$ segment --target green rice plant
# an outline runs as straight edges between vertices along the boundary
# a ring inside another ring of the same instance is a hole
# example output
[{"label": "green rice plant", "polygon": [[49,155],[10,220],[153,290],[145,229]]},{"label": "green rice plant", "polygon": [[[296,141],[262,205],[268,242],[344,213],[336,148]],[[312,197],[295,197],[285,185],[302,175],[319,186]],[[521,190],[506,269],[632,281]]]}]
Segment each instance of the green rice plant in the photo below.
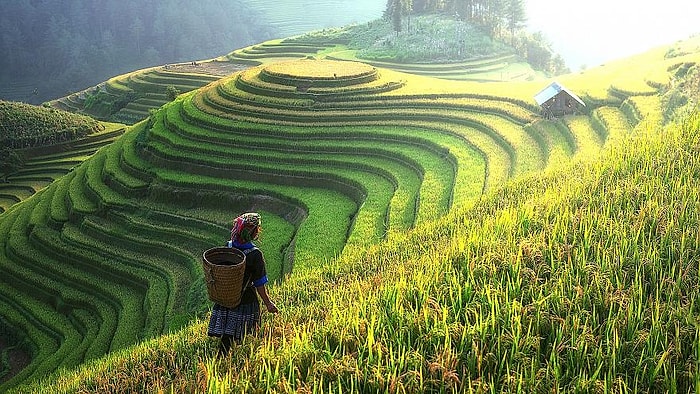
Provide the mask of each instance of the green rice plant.
[{"label": "green rice plant", "polygon": [[296,59],[304,58],[317,51],[325,47],[320,45],[317,49],[312,46],[302,46],[285,44],[283,40],[279,39],[274,39],[258,44],[253,45],[235,50],[225,56],[226,59],[236,62],[246,61],[254,65],[258,65],[262,62],[273,60]]},{"label": "green rice plant", "polygon": [[195,264],[198,255],[204,248],[195,249],[198,243],[192,241],[184,247],[176,248],[168,247],[153,235],[145,233],[135,233],[139,236],[126,235],[126,231],[135,229],[126,228],[102,221],[93,220],[84,222],[82,229],[90,238],[76,239],[76,244],[91,246],[97,246],[110,243],[123,238],[124,247],[111,251],[108,256],[111,259],[130,260],[128,264],[134,264],[138,267],[144,266],[146,272],[151,271],[148,275],[150,293],[146,299],[147,313],[147,319],[142,336],[149,337],[160,334],[164,331],[177,327],[179,316],[185,316],[193,314],[190,297],[192,284],[195,278],[201,278],[202,274],[198,264]]},{"label": "green rice plant", "polygon": [[[474,128],[470,125],[458,125],[445,122],[434,122],[414,121],[399,123],[442,133],[447,133],[460,139],[464,142],[457,145],[451,145],[451,150],[462,151],[467,164],[483,160],[483,164],[478,162],[478,167],[458,166],[457,180],[463,177],[477,176],[466,183],[458,182],[454,185],[456,189],[454,195],[473,197],[478,197],[481,191],[488,190],[513,175],[514,148],[496,134],[492,134],[487,127],[481,127],[477,123]],[[484,166],[483,170],[474,171],[469,168],[477,168]],[[459,145],[466,144],[463,149],[459,149]],[[455,201],[469,201],[461,198]],[[481,157],[476,159],[475,154]],[[464,190],[458,193],[460,189]]]},{"label": "green rice plant", "polygon": [[235,97],[234,90],[240,90],[252,94],[266,97],[285,98],[289,99],[300,98],[322,100],[335,99],[349,95],[361,96],[388,92],[399,88],[404,84],[400,81],[394,81],[378,78],[374,78],[368,82],[338,87],[334,86],[324,87],[330,83],[321,79],[316,88],[315,78],[310,80],[298,79],[290,79],[287,84],[281,84],[273,83],[260,79],[260,69],[249,69],[235,75],[233,79],[228,79],[222,90]]},{"label": "green rice plant", "polygon": [[119,77],[114,77],[108,80],[105,85],[107,92],[111,92],[118,95],[132,92],[133,90],[127,86],[127,79],[123,76],[117,76]]},{"label": "green rice plant", "polygon": [[105,185],[102,180],[102,175],[107,155],[98,153],[89,163],[86,163],[87,167],[85,175],[85,192],[89,199],[93,201],[99,210],[103,210],[105,206],[119,206],[125,203],[124,199],[115,191]]},{"label": "green rice plant", "polygon": [[[61,342],[62,346],[56,350],[58,358],[53,361],[61,360],[64,365],[71,366],[77,365],[82,359],[82,355],[94,338],[85,336],[85,332],[78,325],[77,330],[70,318],[73,305],[81,305],[85,294],[81,292],[87,287],[84,282],[80,285],[81,278],[65,281],[57,280],[50,275],[39,282],[35,281],[37,276],[32,275],[32,271],[39,271],[46,266],[51,273],[56,269],[45,265],[48,259],[43,259],[36,253],[26,253],[31,250],[22,234],[17,234],[18,230],[12,229],[6,239],[6,252],[8,257],[17,261],[33,262],[31,270],[19,270],[17,264],[4,264],[4,271],[8,281],[7,285],[20,291],[26,291],[27,287],[31,288],[32,296],[44,305],[48,304],[53,306],[53,310],[49,311],[44,307],[40,307],[34,311],[39,313],[59,315],[50,325],[62,335]],[[13,227],[18,227],[20,233],[26,225],[27,217],[17,210],[16,219],[13,223]],[[102,313],[98,305],[98,310],[92,310],[93,314],[98,311]]]},{"label": "green rice plant", "polygon": [[68,205],[69,217],[73,215],[83,215],[95,213],[98,209],[96,202],[89,197],[85,192],[85,175],[88,169],[89,163],[85,163],[84,165],[80,165],[74,170],[75,174],[71,179],[68,186],[66,204]]},{"label": "green rice plant", "polygon": [[123,143],[122,147],[119,151],[119,166],[126,174],[142,180],[149,183],[153,177],[148,163],[140,157],[136,150],[140,148],[141,144],[143,143],[142,139],[146,129],[147,121],[142,121],[134,126],[131,131],[126,133],[121,139]]},{"label": "green rice plant", "polygon": [[[235,134],[229,135],[230,134],[212,133],[210,132],[211,137],[206,138],[217,138],[218,141],[227,142],[224,138],[230,139],[240,146],[244,146],[249,139],[253,145],[255,143],[256,150],[266,145],[261,143],[260,137],[254,138],[242,137]],[[302,141],[294,146],[305,147],[308,145],[308,149],[312,149],[315,151],[319,149],[319,144],[323,143],[328,144],[328,142],[316,139],[319,137],[316,137],[308,142]],[[175,121],[178,125],[178,130],[181,130],[183,133],[192,134],[193,127],[182,123],[176,118],[174,119],[170,116],[168,116],[169,122]],[[360,144],[351,142],[350,145],[333,149],[351,150],[351,148],[356,149],[361,146]],[[278,142],[269,143],[274,144],[276,149],[288,149]],[[196,130],[198,135],[208,132],[205,130],[201,130],[194,128]],[[376,133],[368,134],[368,137],[376,138]],[[325,135],[325,133],[321,133],[322,129],[316,129],[319,130],[319,135]],[[403,152],[409,152],[410,150],[404,148]],[[366,149],[371,149],[368,143]],[[197,140],[201,140],[199,136]],[[289,133],[284,134],[289,136]],[[392,145],[395,144],[392,140]],[[330,148],[322,148],[324,149],[331,149]],[[278,141],[278,139],[273,140]]]},{"label": "green rice plant", "polygon": [[530,135],[537,136],[536,140],[538,140],[540,145],[547,146],[540,150],[546,154],[546,167],[551,168],[556,167],[569,161],[573,155],[576,148],[576,143],[568,128],[561,126],[554,122],[539,121],[525,127]]},{"label": "green rice plant", "polygon": [[[226,113],[221,113],[217,112],[217,115],[226,116],[227,116]],[[205,108],[209,108],[205,106],[207,105],[206,104],[202,104]],[[279,115],[275,115],[275,118],[279,118]],[[202,109],[202,106],[200,106],[199,109]],[[413,120],[414,124],[416,121],[417,120]],[[393,122],[394,123],[396,123],[395,119]],[[496,136],[495,134],[491,134],[491,135]],[[209,109],[208,109],[204,111],[209,111]],[[477,123],[481,125],[483,124],[481,123]],[[485,127],[487,127],[486,130],[488,130],[488,126]],[[474,122],[470,123],[473,124],[473,123]]]},{"label": "green rice plant", "polygon": [[56,177],[45,174],[39,175],[16,175],[12,177],[11,182],[20,186],[28,187],[35,191],[33,194],[41,190],[54,181]]},{"label": "green rice plant", "polygon": [[[389,179],[393,186],[384,186],[377,190],[398,188],[403,182],[403,178],[408,175],[399,175],[403,167],[397,163],[387,162],[373,158],[376,154],[364,155],[363,163],[352,162],[353,157],[334,154],[322,154],[317,146],[319,141],[313,141],[313,145],[308,148],[320,152],[313,155],[313,159],[308,159],[310,151],[306,150],[292,156],[286,153],[274,151],[267,153],[261,150],[260,144],[256,144],[255,149],[251,150],[254,154],[249,153],[241,139],[236,139],[237,143],[236,148],[225,150],[221,148],[216,149],[221,153],[209,152],[206,156],[210,157],[219,156],[224,157],[235,156],[241,158],[250,156],[249,162],[262,169],[269,166],[271,170],[278,172],[287,168],[282,164],[291,160],[289,171],[301,165],[308,172],[314,171],[313,163],[325,163],[323,167],[316,168],[319,173],[329,170],[327,166],[336,167],[346,167],[350,169],[354,167],[358,170],[373,172]],[[360,157],[364,150],[356,144],[351,144],[351,146],[343,148],[348,150],[348,154],[352,153],[354,157]],[[266,164],[268,157],[275,157],[274,166]],[[356,180],[364,184],[368,178],[365,174]],[[173,141],[172,133],[164,136]],[[440,190],[440,187],[435,187],[430,190]],[[376,189],[364,186],[368,190]],[[347,159],[347,164],[342,163]],[[237,165],[242,168],[242,163]],[[156,135],[155,129],[152,135]],[[188,149],[184,145],[182,149]],[[373,235],[370,239],[377,237]],[[385,171],[391,169],[389,173]],[[452,183],[448,181],[446,185]],[[194,158],[189,160],[198,160]]]},{"label": "green rice plant", "polygon": [[528,134],[525,130],[502,118],[490,115],[481,114],[483,115],[472,115],[474,119],[491,129],[505,140],[515,151],[515,161],[513,164],[513,174],[514,176],[542,169],[546,160],[547,151],[542,151],[548,147],[540,144],[532,134]]},{"label": "green rice plant", "polygon": [[663,112],[661,109],[660,97],[656,96],[639,96],[635,97],[632,97],[628,100],[635,110],[639,117],[639,119],[643,119],[644,122],[640,125],[636,126],[643,128],[641,129],[652,127],[660,127],[663,123]]},{"label": "green rice plant", "polygon": [[602,107],[594,111],[592,119],[595,122],[599,122],[601,128],[605,130],[605,136],[606,144],[608,144],[619,139],[626,137],[632,129],[626,117],[619,109],[611,107]]},{"label": "green rice plant", "polygon": [[[272,64],[259,71],[256,75],[256,80],[277,85],[291,85],[309,80],[309,76],[313,76],[312,87],[341,87],[345,86],[371,83],[379,78],[376,68],[357,62],[347,62],[341,63],[336,61],[324,59],[303,59],[298,61]],[[250,75],[245,71],[242,75]]]},{"label": "green rice plant", "polygon": [[[164,330],[166,316],[164,312],[171,308],[173,300],[171,292],[170,274],[157,265],[144,264],[145,259],[140,255],[124,248],[105,248],[108,244],[102,243],[96,239],[85,236],[80,230],[73,226],[67,225],[61,234],[64,244],[60,245],[63,256],[71,256],[83,264],[93,264],[97,261],[102,261],[106,258],[115,263],[111,267],[97,266],[111,281],[122,285],[117,291],[115,298],[120,301],[122,308],[119,319],[116,319],[116,329],[111,341],[110,349],[115,350],[130,345],[143,338],[159,334]],[[138,289],[138,295],[133,292]],[[118,278],[119,273],[124,277]],[[133,329],[140,326],[139,330]]]},{"label": "green rice plant", "polygon": [[218,79],[218,77],[214,76],[199,74],[194,74],[170,72],[161,70],[151,70],[141,76],[142,80],[164,86],[170,85],[179,86],[189,86],[191,89],[198,88]]},{"label": "green rice plant", "polygon": [[[40,299],[44,306],[36,308],[36,312],[40,313],[55,309],[57,313],[67,316],[73,325],[63,335],[82,337],[82,343],[79,348],[71,349],[71,343],[61,340],[59,346],[62,353],[73,353],[71,357],[52,367],[48,364],[45,370],[51,370],[60,365],[70,367],[78,364],[87,357],[93,357],[102,355],[107,352],[116,332],[117,321],[122,307],[114,298],[114,286],[110,285],[97,289],[93,287],[95,277],[91,278],[83,272],[78,272],[69,268],[50,269],[50,265],[56,262],[36,249],[25,239],[14,239],[11,255],[15,261],[24,261],[34,263],[36,272],[24,272],[13,277],[19,281],[41,277],[39,270],[45,269],[43,283],[33,285],[34,296]],[[97,324],[99,329],[91,330],[92,334],[88,335],[88,329],[78,323],[73,315],[76,310],[86,310],[91,316],[91,326]],[[46,308],[47,302],[53,308]],[[88,296],[91,302],[85,302]]]},{"label": "green rice plant", "polygon": [[60,224],[68,221],[69,215],[68,207],[66,201],[68,190],[71,180],[75,177],[76,173],[72,171],[53,183],[56,189],[52,196],[50,208],[50,222],[52,222],[52,226],[60,226]]},{"label": "green rice plant", "polygon": [[23,294],[4,284],[0,288],[0,300],[3,306],[3,312],[7,319],[14,325],[18,327],[22,327],[26,335],[32,341],[28,349],[32,358],[27,365],[16,375],[3,383],[8,386],[29,380],[28,379],[35,371],[41,367],[41,362],[52,355],[57,351],[60,338],[60,334],[56,330],[52,330],[51,320],[46,318],[47,316],[33,313],[34,310],[38,310],[41,303],[23,296]]},{"label": "green rice plant", "polygon": [[105,161],[102,169],[102,173],[105,183],[116,192],[125,197],[138,197],[144,195],[149,184],[142,179],[138,178],[123,170],[121,166],[120,160],[123,147],[123,140],[118,140],[113,143],[108,150],[104,153],[105,157]]},{"label": "green rice plant", "polygon": [[[206,129],[201,129],[182,122],[176,107],[169,107],[167,119],[169,127],[177,127],[178,133],[194,137],[200,142],[204,138],[210,141],[216,141],[217,145],[223,143],[234,143],[238,146],[244,147],[247,143],[254,144],[255,150],[269,145],[281,150],[291,149],[288,145],[279,142],[281,138],[291,138],[293,129],[286,128],[285,133],[275,137],[270,143],[264,143],[259,134],[255,137],[240,134],[240,129],[224,134]],[[362,135],[358,135],[351,141],[344,141],[342,145],[336,148],[327,147],[323,145],[328,144],[338,145],[335,139],[323,140],[316,136],[310,139],[295,140],[294,148],[299,149],[318,151],[319,150],[337,149],[358,151],[358,149],[376,149],[372,147],[376,144],[375,140],[386,132],[375,127],[365,134],[368,138],[367,142],[362,142]],[[422,174],[431,173],[430,168],[435,168],[434,173],[441,173],[446,174],[443,169],[445,165],[438,162],[429,165],[427,159],[433,155],[418,154],[413,147],[416,143],[426,144],[417,140],[413,142],[419,133],[426,136],[431,134],[424,131],[401,131],[397,130],[392,132],[396,137],[387,135],[387,141],[390,145],[385,144],[383,149],[390,149],[394,150],[393,146],[403,138],[412,143],[401,149],[401,154],[411,156],[420,165]],[[433,193],[445,186],[433,187],[424,185],[423,190]],[[441,201],[429,195],[425,195],[421,200],[432,202]],[[319,136],[329,135],[324,129],[317,129]],[[337,128],[332,133],[341,136],[349,133],[339,132]],[[300,129],[299,132],[309,133],[309,129]],[[449,180],[439,183],[443,185],[450,185]],[[357,134],[357,128],[353,128],[351,134]],[[414,220],[408,219],[403,226],[410,223]],[[403,182],[399,182],[398,188],[401,190]],[[435,147],[425,146],[432,151]],[[406,176],[402,176],[397,179],[402,179]],[[391,218],[397,215],[390,215]],[[404,210],[405,214],[410,214]],[[392,203],[392,207],[396,205]]]},{"label": "green rice plant", "polygon": [[50,208],[53,194],[57,188],[47,188],[38,192],[33,198],[39,199],[35,207],[31,212],[28,224],[28,231],[31,231],[35,226],[40,225],[46,225],[48,216],[50,215]]},{"label": "green rice plant", "polygon": [[[297,232],[297,240],[295,246],[295,261],[302,265],[306,264],[317,265],[334,256],[341,253],[347,232],[350,227],[350,219],[357,208],[354,202],[332,190],[320,189],[314,189],[312,194],[307,188],[266,184],[249,181],[239,181],[210,177],[201,175],[196,177],[190,175],[158,169],[157,173],[159,181],[177,188],[194,188],[202,190],[220,190],[224,188],[234,193],[255,195],[261,193],[272,196],[282,196],[286,195],[299,202],[304,201],[302,205],[306,211],[314,211],[316,215],[311,215],[302,223]],[[324,229],[324,237],[316,237],[312,236],[319,228]],[[326,201],[336,201],[333,205],[329,205]]]},{"label": "green rice plant", "polygon": [[[131,232],[145,234],[160,241],[175,244],[186,244],[188,249],[201,253],[207,248],[223,245],[229,234],[232,217],[249,208],[249,203],[238,205],[231,203],[219,204],[215,207],[209,208],[200,207],[195,209],[175,206],[170,204],[145,203],[142,207],[143,211],[135,214],[126,212],[120,213],[110,212],[110,220],[123,223],[134,228]],[[280,280],[284,274],[290,271],[291,262],[287,261],[286,250],[292,241],[295,230],[294,225],[278,214],[259,209],[264,221],[263,233],[257,243],[265,255],[269,279],[274,280]],[[197,267],[195,276],[200,277],[201,273]],[[267,232],[274,236],[266,236]]]},{"label": "green rice plant", "polygon": [[128,111],[132,113],[141,113],[145,119],[148,116],[149,112],[153,107],[149,105],[140,103],[133,101],[135,102],[131,102],[124,107],[120,112],[124,112]]},{"label": "green rice plant", "polygon": [[33,189],[29,188],[13,187],[6,187],[0,186],[0,196],[6,198],[10,198],[18,202],[23,200],[27,198],[33,194]]},{"label": "green rice plant", "polygon": [[[377,99],[361,98],[361,102],[351,101],[346,104],[342,101],[337,104],[332,101],[329,105],[347,105],[353,108],[367,106],[383,106],[391,104],[399,108],[406,107],[410,108],[415,107],[421,108],[448,109],[455,111],[460,110],[467,112],[491,113],[502,116],[516,123],[526,124],[531,122],[536,118],[529,108],[516,101],[512,102],[499,98],[476,95],[452,94],[436,95],[422,95],[410,94],[402,95],[398,90],[381,94]],[[324,103],[316,105],[322,108]]]},{"label": "green rice plant", "polygon": [[588,117],[582,116],[571,116],[563,119],[564,123],[575,139],[577,148],[575,156],[582,157],[586,157],[595,156],[599,151],[603,143],[601,136],[595,131]]}]

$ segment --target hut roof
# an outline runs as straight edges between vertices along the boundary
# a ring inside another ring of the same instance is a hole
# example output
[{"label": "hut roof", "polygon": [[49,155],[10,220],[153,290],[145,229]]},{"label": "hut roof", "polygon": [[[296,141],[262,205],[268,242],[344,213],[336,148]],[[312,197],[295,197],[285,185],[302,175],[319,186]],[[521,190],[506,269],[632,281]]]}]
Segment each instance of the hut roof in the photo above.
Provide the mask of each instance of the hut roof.
[{"label": "hut roof", "polygon": [[555,81],[548,86],[537,94],[534,97],[538,105],[541,105],[549,100],[558,94],[563,91],[576,100],[581,105],[585,106],[585,103],[575,94],[566,88],[562,85]]}]

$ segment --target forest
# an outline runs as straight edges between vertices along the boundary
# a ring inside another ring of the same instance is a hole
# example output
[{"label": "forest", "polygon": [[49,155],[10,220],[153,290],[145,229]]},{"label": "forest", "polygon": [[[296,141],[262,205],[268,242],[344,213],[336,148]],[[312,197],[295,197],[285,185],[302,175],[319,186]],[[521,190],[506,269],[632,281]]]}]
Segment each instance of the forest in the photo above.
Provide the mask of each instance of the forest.
[{"label": "forest", "polygon": [[186,0],[140,1],[90,0],[16,0],[0,4],[0,66],[0,96],[13,85],[23,85],[22,97],[1,97],[37,104],[96,84],[113,75],[149,66],[215,57],[232,49],[271,38],[273,30],[264,24],[258,16],[241,1],[200,0],[195,8]]},{"label": "forest", "polygon": [[[557,75],[570,72],[561,55],[554,53],[549,42],[542,32],[529,33],[524,30],[527,20],[527,14],[524,0],[388,0],[383,17],[391,22],[394,30],[398,37],[401,33],[410,32],[416,27],[411,17],[416,15],[437,14],[447,15],[456,20],[466,23],[480,30],[494,40],[503,42],[513,47],[514,51],[534,68],[551,75]],[[458,45],[464,45],[465,40],[475,40],[473,35],[469,37],[465,36]],[[455,61],[460,59],[450,59]]]},{"label": "forest", "polygon": [[401,30],[401,20],[411,13],[423,14],[440,12],[454,15],[459,19],[470,21],[482,26],[493,36],[499,35],[503,30],[507,30],[512,36],[517,29],[524,27],[527,19],[524,0],[387,0],[385,15],[394,21],[397,31]]}]

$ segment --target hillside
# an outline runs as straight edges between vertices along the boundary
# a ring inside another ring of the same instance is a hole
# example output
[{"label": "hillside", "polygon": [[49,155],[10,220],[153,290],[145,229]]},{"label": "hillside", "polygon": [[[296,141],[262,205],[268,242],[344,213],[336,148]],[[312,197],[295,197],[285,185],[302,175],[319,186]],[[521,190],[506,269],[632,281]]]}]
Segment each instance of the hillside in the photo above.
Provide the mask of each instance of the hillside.
[{"label": "hillside", "polygon": [[[545,73],[535,70],[525,58],[535,57],[522,55],[513,47],[489,36],[473,23],[453,19],[444,15],[415,15],[412,22],[415,28],[401,34],[395,34],[388,20],[380,19],[365,23],[337,28],[318,30],[295,36],[267,41],[237,49],[223,56],[195,62],[169,64],[139,70],[116,76],[101,84],[51,101],[53,107],[73,112],[84,113],[102,120],[133,124],[148,117],[149,112],[172,100],[172,95],[191,91],[238,70],[271,62],[312,57],[363,62],[379,67],[407,73],[451,80],[492,81],[530,81],[544,78]],[[527,41],[520,44],[538,48],[543,43]],[[538,62],[549,64],[553,61],[539,58]],[[553,65],[549,67],[561,71]]]},{"label": "hillside", "polygon": [[36,193],[58,178],[67,173],[101,146],[110,142],[124,130],[123,125],[106,124],[84,115],[75,114],[51,108],[39,107],[22,103],[0,101],[0,181],[0,213]]},{"label": "hillside", "polygon": [[200,321],[187,328],[86,365],[77,373],[63,374],[40,387],[42,392],[119,391],[233,392],[346,391],[352,392],[549,391],[687,392],[698,385],[696,353],[699,341],[696,321],[698,233],[698,196],[692,174],[700,170],[698,159],[700,120],[696,115],[677,127],[638,129],[634,137],[610,145],[597,161],[583,161],[546,174],[526,177],[488,196],[470,208],[457,210],[378,247],[358,248],[329,265],[301,268],[273,291],[285,302],[282,316],[265,320],[264,334],[237,347],[229,360],[215,359],[214,343],[205,337],[205,323]]},{"label": "hillside", "polygon": [[248,6],[252,1],[225,1],[201,0],[193,10],[190,2],[182,0],[161,0],[156,3],[150,2],[124,1],[56,0],[51,2],[17,1],[1,3],[0,46],[0,98],[37,104],[92,86],[110,77],[127,71],[159,64],[188,61],[216,56],[228,50],[275,37],[279,34],[266,23],[266,16]]},{"label": "hillside", "polygon": [[78,139],[90,134],[105,129],[100,123],[90,117],[49,108],[39,107],[16,102],[0,101],[0,146],[16,149],[21,149],[49,145]]},{"label": "hillside", "polygon": [[[552,121],[542,120],[531,97],[544,87],[542,81],[489,82],[451,81],[387,69],[359,62],[309,56],[294,60],[276,58],[275,45],[268,45],[258,64],[185,94],[151,114],[65,176],[0,216],[2,332],[32,358],[23,370],[7,382],[7,386],[38,379],[59,368],[87,364],[80,374],[65,374],[29,391],[165,390],[172,384],[176,391],[278,388],[282,391],[315,387],[420,391],[453,385],[458,389],[509,389],[511,383],[531,388],[572,388],[603,384],[645,388],[668,387],[689,357],[686,347],[674,355],[663,347],[661,322],[670,321],[692,337],[689,322],[664,318],[683,313],[691,299],[694,210],[685,210],[673,232],[658,221],[666,204],[688,207],[695,196],[688,191],[686,201],[655,200],[654,189],[637,189],[664,168],[672,186],[684,191],[685,168],[693,168],[693,123],[660,136],[667,90],[697,72],[697,42],[669,54],[671,47],[560,79],[585,98],[585,112]],[[215,360],[201,323],[207,309],[199,264],[201,251],[226,239],[230,217],[243,210],[260,210],[266,219],[262,247],[277,283],[272,290],[285,306],[280,319],[266,320],[266,335],[246,341],[230,363]],[[640,254],[683,242],[680,255]],[[678,297],[660,298],[659,285],[672,280]],[[632,361],[642,366],[628,377],[620,375]],[[620,215],[631,201],[637,201],[628,218]],[[659,309],[641,308],[651,296]],[[688,374],[679,387],[688,387],[694,376]],[[658,268],[677,260],[669,273]],[[109,352],[115,356],[94,361]]]}]

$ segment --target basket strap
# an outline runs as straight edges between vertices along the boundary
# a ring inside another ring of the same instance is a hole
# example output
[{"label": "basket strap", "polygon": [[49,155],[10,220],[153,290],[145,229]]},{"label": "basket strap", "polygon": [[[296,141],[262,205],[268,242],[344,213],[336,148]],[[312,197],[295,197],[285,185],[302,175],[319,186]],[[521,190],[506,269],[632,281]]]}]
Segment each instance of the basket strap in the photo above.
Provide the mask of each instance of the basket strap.
[{"label": "basket strap", "polygon": [[242,254],[243,252],[245,256],[246,255],[253,251],[259,249],[256,247],[251,247],[253,248],[249,248],[247,249],[241,250]]},{"label": "basket strap", "polygon": [[[241,287],[241,298],[245,290],[250,286],[251,282],[250,279],[244,276],[244,282],[245,282]],[[248,254],[253,251],[259,249],[256,247],[252,247],[241,251],[247,257]]]}]

